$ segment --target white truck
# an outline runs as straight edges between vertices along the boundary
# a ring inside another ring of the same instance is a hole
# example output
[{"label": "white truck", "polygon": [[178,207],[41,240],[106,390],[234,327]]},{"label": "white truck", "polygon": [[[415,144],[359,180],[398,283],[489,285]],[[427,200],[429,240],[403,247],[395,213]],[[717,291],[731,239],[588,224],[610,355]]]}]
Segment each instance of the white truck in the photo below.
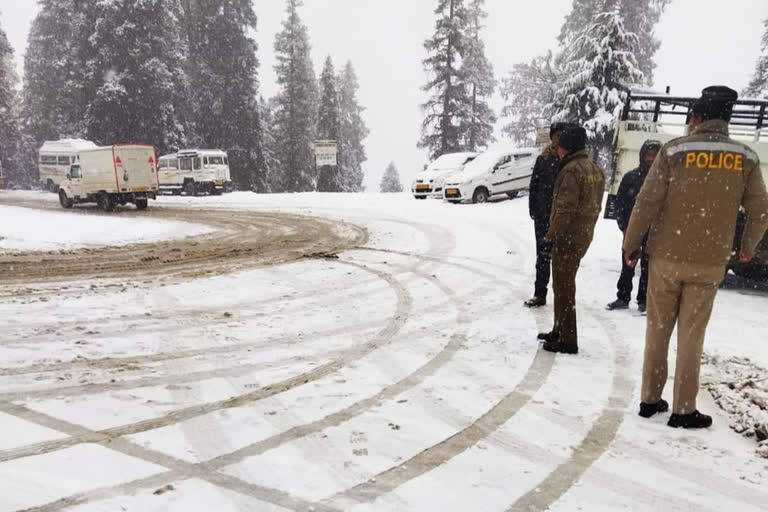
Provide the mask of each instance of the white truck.
[{"label": "white truck", "polygon": [[[629,97],[619,121],[614,142],[614,152],[605,217],[609,219],[615,219],[615,202],[619,186],[624,175],[639,165],[639,152],[645,140],[654,139],[665,143],[675,138],[687,135],[692,105],[697,98],[689,97],[678,97],[662,94],[633,93]],[[746,99],[737,101],[730,124],[730,133],[731,137],[745,143],[759,155],[763,174],[768,183],[768,131],[764,130],[768,122],[768,100],[752,100]],[[768,279],[768,234],[758,247],[754,261],[750,264],[740,264],[734,256],[728,268],[738,275],[751,278]],[[737,224],[737,231],[734,243],[734,255],[738,252],[746,216],[740,214]]]},{"label": "white truck", "polygon": [[80,150],[93,149],[97,147],[93,142],[81,139],[63,139],[55,141],[45,141],[39,151],[39,157],[38,164],[40,185],[45,190],[56,193],[61,183],[73,164],[77,163]]},{"label": "white truck", "polygon": [[79,151],[79,162],[71,165],[59,188],[59,199],[62,207],[69,208],[78,203],[96,203],[105,211],[112,211],[116,205],[135,204],[138,210],[147,209],[149,199],[155,199],[159,186],[155,152],[154,147],[143,145],[116,145]]},{"label": "white truck", "polygon": [[177,153],[160,157],[158,166],[160,190],[175,195],[179,195],[183,192],[188,196],[194,196],[203,193],[215,195],[231,191],[233,187],[227,153],[220,150],[182,150]]}]

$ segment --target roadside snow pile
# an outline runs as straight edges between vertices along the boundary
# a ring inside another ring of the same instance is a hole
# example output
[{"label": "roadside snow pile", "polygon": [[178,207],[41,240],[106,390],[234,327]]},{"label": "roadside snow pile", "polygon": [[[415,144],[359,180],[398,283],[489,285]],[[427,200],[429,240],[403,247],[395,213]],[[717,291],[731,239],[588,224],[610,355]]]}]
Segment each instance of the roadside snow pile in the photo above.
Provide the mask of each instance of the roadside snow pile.
[{"label": "roadside snow pile", "polygon": [[43,211],[20,207],[0,205],[0,217],[3,221],[0,225],[0,252],[37,251],[50,251],[74,249],[86,247],[117,246],[182,238],[204,234],[210,231],[206,226],[174,221],[145,218],[106,216],[66,211]]},{"label": "roadside snow pile", "polygon": [[747,358],[722,358],[715,356],[705,356],[704,360],[702,381],[717,403],[730,416],[730,427],[738,433],[758,441],[757,454],[768,459],[768,371],[757,366]]}]

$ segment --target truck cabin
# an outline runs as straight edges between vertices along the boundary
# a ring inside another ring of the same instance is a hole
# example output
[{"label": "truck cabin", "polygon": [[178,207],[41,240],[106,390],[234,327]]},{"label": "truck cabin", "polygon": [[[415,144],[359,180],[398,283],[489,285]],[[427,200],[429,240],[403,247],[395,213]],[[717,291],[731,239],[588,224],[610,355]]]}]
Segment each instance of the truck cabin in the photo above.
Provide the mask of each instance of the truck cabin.
[{"label": "truck cabin", "polygon": [[[692,116],[691,111],[693,103],[699,98],[666,95],[662,94],[644,94],[632,93],[628,97],[616,130],[611,168],[610,186],[605,215],[609,219],[615,219],[615,203],[617,190],[624,175],[638,166],[640,149],[646,140],[655,139],[664,143],[689,133],[688,125]],[[742,99],[736,102],[730,124],[730,136],[748,145],[760,156],[762,169],[765,176],[768,170],[768,100]]]}]

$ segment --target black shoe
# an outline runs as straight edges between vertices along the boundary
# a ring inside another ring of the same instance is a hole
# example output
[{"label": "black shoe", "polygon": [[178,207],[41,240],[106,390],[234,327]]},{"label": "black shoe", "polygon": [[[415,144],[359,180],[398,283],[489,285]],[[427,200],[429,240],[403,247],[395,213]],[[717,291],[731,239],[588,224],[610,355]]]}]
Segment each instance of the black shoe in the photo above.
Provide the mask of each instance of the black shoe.
[{"label": "black shoe", "polygon": [[620,299],[617,299],[617,300],[607,305],[607,309],[611,311],[616,310],[625,310],[629,308],[629,303]]},{"label": "black shoe", "polygon": [[712,425],[712,417],[701,413],[697,410],[692,413],[683,415],[681,414],[672,414],[668,422],[668,426],[675,428],[694,429],[707,428]]},{"label": "black shoe", "polygon": [[641,403],[640,406],[639,415],[644,418],[649,418],[658,413],[663,413],[668,411],[669,407],[668,402],[661,398],[659,401],[653,404]]},{"label": "black shoe", "polygon": [[645,303],[638,303],[638,311],[641,313],[646,313],[647,308]]},{"label": "black shoe", "polygon": [[536,308],[545,306],[547,303],[546,298],[541,297],[537,296],[534,296],[534,297],[524,303],[525,306],[529,308]]},{"label": "black shoe", "polygon": [[558,335],[553,331],[546,333],[539,333],[537,337],[540,341],[541,340],[548,342],[553,341],[557,341],[558,337]]},{"label": "black shoe", "polygon": [[570,344],[563,343],[555,340],[544,342],[542,349],[543,348],[546,351],[555,353],[572,354],[578,354],[578,346]]}]

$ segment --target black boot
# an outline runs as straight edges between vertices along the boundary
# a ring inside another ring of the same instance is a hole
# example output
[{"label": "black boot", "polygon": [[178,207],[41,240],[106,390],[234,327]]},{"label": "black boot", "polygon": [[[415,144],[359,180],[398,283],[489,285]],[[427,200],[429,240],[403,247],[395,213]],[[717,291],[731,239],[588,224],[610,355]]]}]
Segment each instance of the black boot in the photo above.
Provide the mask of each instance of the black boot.
[{"label": "black boot", "polygon": [[712,417],[701,413],[697,410],[692,413],[683,415],[684,414],[672,414],[668,422],[668,426],[675,428],[694,429],[707,428],[712,425]]},{"label": "black boot", "polygon": [[662,413],[667,412],[669,408],[669,404],[664,399],[661,399],[657,402],[652,404],[642,403],[640,404],[640,408],[639,415],[644,418],[649,418],[658,413]]},{"label": "black boot", "polygon": [[537,337],[540,341],[541,340],[548,342],[553,341],[557,341],[558,337],[557,333],[555,331],[551,331],[547,333],[539,333]]},{"label": "black boot", "polygon": [[573,344],[567,344],[556,340],[552,340],[544,343],[542,348],[546,351],[555,353],[572,354],[578,354],[578,346]]},{"label": "black boot", "polygon": [[534,296],[534,297],[524,302],[524,305],[529,308],[536,308],[545,306],[547,303],[546,298],[538,296]]},{"label": "black boot", "polygon": [[647,308],[646,303],[638,303],[638,311],[641,313],[646,313]]},{"label": "black boot", "polygon": [[626,301],[619,299],[617,299],[617,300],[607,305],[607,309],[612,311],[615,310],[625,310],[629,308],[629,303]]}]

